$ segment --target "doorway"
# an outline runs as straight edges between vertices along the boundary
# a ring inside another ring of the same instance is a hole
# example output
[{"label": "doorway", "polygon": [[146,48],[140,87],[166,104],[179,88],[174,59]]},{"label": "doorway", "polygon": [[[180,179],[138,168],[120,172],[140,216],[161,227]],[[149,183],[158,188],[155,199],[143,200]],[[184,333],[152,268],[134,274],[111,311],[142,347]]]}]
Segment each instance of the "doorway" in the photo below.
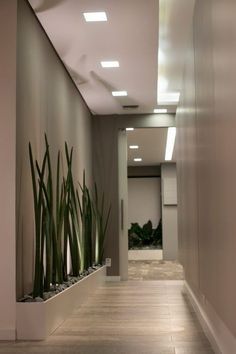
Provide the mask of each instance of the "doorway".
[{"label": "doorway", "polygon": [[[126,131],[126,150],[127,172],[127,182],[126,187],[127,195],[126,218],[128,238],[126,245],[128,249],[128,267],[127,278],[132,279],[151,279],[155,280],[182,279],[182,268],[177,262],[177,202],[171,202],[168,206],[164,199],[164,186],[167,193],[174,194],[173,181],[176,186],[176,177],[175,154],[170,162],[165,162],[165,151],[168,128],[138,128]],[[164,216],[164,226],[162,222],[162,216]]]}]

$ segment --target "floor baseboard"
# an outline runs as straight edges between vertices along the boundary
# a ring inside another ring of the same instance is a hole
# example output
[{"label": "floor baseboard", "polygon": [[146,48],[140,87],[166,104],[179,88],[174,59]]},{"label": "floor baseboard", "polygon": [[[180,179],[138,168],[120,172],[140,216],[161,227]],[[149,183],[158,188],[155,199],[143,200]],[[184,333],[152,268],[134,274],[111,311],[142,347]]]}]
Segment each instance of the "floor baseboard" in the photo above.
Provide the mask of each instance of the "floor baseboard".
[{"label": "floor baseboard", "polygon": [[196,312],[198,318],[202,326],[205,333],[211,344],[215,354],[229,354],[236,353],[236,339],[215,311],[209,302],[204,298],[201,302],[198,298],[194,293],[188,283],[185,280],[185,288],[192,304]]},{"label": "floor baseboard", "polygon": [[120,276],[106,276],[106,281],[110,282],[114,282],[122,280],[120,278]]}]

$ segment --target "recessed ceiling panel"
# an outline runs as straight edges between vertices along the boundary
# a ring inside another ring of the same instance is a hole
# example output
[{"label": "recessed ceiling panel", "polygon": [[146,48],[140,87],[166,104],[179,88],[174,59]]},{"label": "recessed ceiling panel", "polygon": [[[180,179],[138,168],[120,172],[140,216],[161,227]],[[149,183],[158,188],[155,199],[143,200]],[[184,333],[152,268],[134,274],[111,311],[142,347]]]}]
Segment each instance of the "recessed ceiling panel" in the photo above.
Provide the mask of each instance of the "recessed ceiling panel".
[{"label": "recessed ceiling panel", "polygon": [[[154,166],[159,164],[165,162],[165,150],[166,146],[167,132],[168,128],[142,128],[138,129],[134,129],[133,131],[127,131],[127,138],[128,160],[128,166]],[[138,149],[130,149],[129,146],[138,146]],[[134,161],[134,158],[142,158],[142,161]],[[175,162],[174,157],[171,162]]]}]

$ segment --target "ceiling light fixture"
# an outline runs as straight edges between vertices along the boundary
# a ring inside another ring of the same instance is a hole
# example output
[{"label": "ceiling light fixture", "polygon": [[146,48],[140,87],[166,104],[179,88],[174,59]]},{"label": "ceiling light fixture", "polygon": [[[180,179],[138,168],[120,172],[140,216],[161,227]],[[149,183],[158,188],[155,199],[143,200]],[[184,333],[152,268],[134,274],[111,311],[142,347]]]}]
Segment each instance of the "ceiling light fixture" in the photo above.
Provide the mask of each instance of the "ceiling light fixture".
[{"label": "ceiling light fixture", "polygon": [[87,23],[88,22],[100,22],[107,21],[107,17],[105,12],[86,12],[88,13],[83,13],[84,17]]},{"label": "ceiling light fixture", "polygon": [[135,129],[132,127],[128,127],[127,126],[126,131],[133,131]]},{"label": "ceiling light fixture", "polygon": [[165,61],[165,57],[164,52],[160,49],[159,48],[158,55],[158,64],[163,64]]},{"label": "ceiling light fixture", "polygon": [[127,91],[112,91],[112,95],[116,97],[123,96],[127,96],[127,94],[128,96]]},{"label": "ceiling light fixture", "polygon": [[158,92],[162,92],[167,90],[168,86],[168,80],[165,78],[161,76],[159,76],[158,79]]},{"label": "ceiling light fixture", "polygon": [[101,66],[104,68],[110,68],[119,67],[119,62],[117,61],[101,61]]},{"label": "ceiling light fixture", "polygon": [[140,147],[137,145],[130,145],[129,148],[132,149],[138,149]]},{"label": "ceiling light fixture", "polygon": [[169,127],[168,129],[167,138],[166,147],[165,156],[165,160],[167,161],[171,161],[172,159],[173,152],[174,148],[176,133],[176,128],[174,127]]},{"label": "ceiling light fixture", "polygon": [[179,92],[167,92],[165,93],[158,93],[158,104],[162,105],[163,104],[177,104],[179,102],[180,94]]},{"label": "ceiling light fixture", "polygon": [[142,161],[142,158],[134,158],[133,160],[136,162],[138,162]]},{"label": "ceiling light fixture", "polygon": [[154,111],[152,112],[157,113],[167,113],[167,109],[154,109]]}]

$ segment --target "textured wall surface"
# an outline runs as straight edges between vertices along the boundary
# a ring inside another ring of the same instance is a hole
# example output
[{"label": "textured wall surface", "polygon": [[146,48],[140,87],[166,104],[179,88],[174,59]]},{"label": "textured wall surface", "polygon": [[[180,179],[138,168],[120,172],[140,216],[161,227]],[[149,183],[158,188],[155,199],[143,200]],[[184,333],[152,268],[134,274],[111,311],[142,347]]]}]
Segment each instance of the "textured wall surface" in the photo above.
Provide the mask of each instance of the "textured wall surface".
[{"label": "textured wall surface", "polygon": [[234,276],[236,265],[236,219],[235,215],[236,195],[235,185],[236,175],[236,165],[235,161],[236,141],[235,137],[236,125],[235,107],[236,95],[235,87],[236,83],[236,68],[235,64],[236,50],[235,44],[236,36],[236,24],[235,19],[236,3],[232,1],[205,1],[197,0],[194,13],[192,39],[187,56],[181,106],[177,112],[178,170],[180,257],[185,269],[186,279],[197,294],[204,295],[231,332],[236,336],[236,310],[235,306],[236,290]]},{"label": "textured wall surface", "polygon": [[16,153],[15,139],[16,129],[16,34],[17,12],[17,1],[2,0],[0,3],[0,43],[1,47],[0,64],[0,162],[1,166],[0,171],[0,269],[0,292],[1,296],[0,309],[0,339],[14,339],[15,335],[15,252],[15,175],[16,171],[15,167]]},{"label": "textured wall surface", "polygon": [[94,146],[93,144],[94,178],[100,191],[104,192],[106,197],[105,199],[106,209],[111,205],[111,213],[109,221],[105,246],[105,257],[108,257],[112,259],[112,267],[108,270],[110,275],[116,276],[119,275],[119,209],[118,176],[118,132],[115,119],[102,119],[99,117],[93,117],[93,138]]},{"label": "textured wall surface", "polygon": [[91,183],[92,170],[91,125],[91,116],[89,111],[48,39],[28,4],[24,1],[19,1],[18,16],[17,81],[17,201],[17,295],[30,291],[32,284],[32,271],[33,261],[32,257],[34,225],[33,220],[33,201],[28,151],[28,144],[30,140],[36,158],[40,159],[44,151],[44,133],[47,132],[53,164],[52,168],[55,173],[57,150],[64,151],[64,142],[67,141],[68,145],[74,147],[74,179],[81,181],[83,172],[85,168],[88,184]]}]

